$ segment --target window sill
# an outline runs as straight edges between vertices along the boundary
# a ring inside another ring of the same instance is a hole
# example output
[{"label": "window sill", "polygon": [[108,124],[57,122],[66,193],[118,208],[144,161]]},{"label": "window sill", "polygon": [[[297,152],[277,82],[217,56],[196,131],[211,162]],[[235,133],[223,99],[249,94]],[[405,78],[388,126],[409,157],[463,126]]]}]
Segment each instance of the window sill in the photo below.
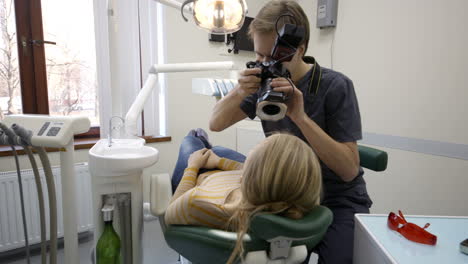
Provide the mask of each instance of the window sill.
[{"label": "window sill", "polygon": [[[92,148],[94,145],[100,138],[83,138],[79,139],[75,139],[74,143],[75,149],[75,150],[79,150],[88,149]],[[170,136],[160,137],[155,137],[145,136],[143,137],[146,141],[146,143],[168,142],[172,141]],[[14,156],[10,146],[0,146],[0,157]],[[24,155],[25,153],[22,148],[23,147],[16,147],[16,148],[18,155]],[[57,152],[60,150],[57,148],[46,148],[47,153],[48,152]]]}]

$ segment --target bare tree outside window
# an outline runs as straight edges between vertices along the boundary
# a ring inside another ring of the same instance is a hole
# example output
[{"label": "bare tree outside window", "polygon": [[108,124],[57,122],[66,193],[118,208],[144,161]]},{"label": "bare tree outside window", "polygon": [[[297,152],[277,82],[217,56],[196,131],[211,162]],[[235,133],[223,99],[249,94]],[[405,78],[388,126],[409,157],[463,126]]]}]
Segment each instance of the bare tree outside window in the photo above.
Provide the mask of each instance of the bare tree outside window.
[{"label": "bare tree outside window", "polygon": [[84,105],[92,92],[94,89],[92,81],[87,77],[85,72],[88,68],[85,61],[80,60],[77,56],[73,56],[70,50],[65,47],[61,47],[62,55],[60,56],[48,57],[46,67],[49,86],[49,106],[51,113],[67,115],[84,110]]},{"label": "bare tree outside window", "polygon": [[[97,94],[96,62],[94,32],[94,23],[93,0],[46,0],[30,1],[0,0],[0,121],[7,115],[25,112],[58,115],[79,115],[89,117],[94,128],[87,136],[94,136],[99,135],[99,118]],[[43,45],[44,49],[38,48],[28,45],[24,46],[17,43],[18,36],[27,41],[36,40],[44,40],[44,42],[36,45]],[[15,12],[21,17],[28,16],[32,21],[16,21]],[[28,55],[18,57],[18,47],[22,53]],[[48,45],[55,42],[57,45]]]},{"label": "bare tree outside window", "polygon": [[[42,7],[44,31],[44,38],[56,42],[56,45],[45,45],[47,79],[49,106],[50,115],[83,115],[90,118],[92,125],[99,125],[99,119],[97,95],[96,66],[94,33],[93,0],[82,0],[78,1],[66,0],[41,0]],[[75,10],[72,12],[65,12],[62,10]]]},{"label": "bare tree outside window", "polygon": [[0,0],[0,29],[1,33],[0,50],[0,120],[3,120],[4,115],[20,113],[21,111],[21,98],[19,86],[19,75],[17,55],[14,8],[13,0]]}]

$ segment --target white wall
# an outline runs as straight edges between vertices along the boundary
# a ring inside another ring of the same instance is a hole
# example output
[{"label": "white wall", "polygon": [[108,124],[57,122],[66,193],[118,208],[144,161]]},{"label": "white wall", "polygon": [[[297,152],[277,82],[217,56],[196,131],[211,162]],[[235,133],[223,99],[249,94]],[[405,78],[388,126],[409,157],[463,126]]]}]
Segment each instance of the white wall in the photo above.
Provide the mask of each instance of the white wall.
[{"label": "white wall", "polygon": [[[461,0],[443,0],[387,1],[381,0],[339,1],[337,28],[321,30],[315,28],[316,1],[299,0],[310,19],[312,32],[309,44],[309,54],[315,56],[320,64],[331,67],[331,51],[333,38],[333,65],[335,69],[344,73],[353,80],[360,105],[364,132],[375,133],[468,145],[468,110],[465,106],[465,101],[468,96],[468,51],[467,16],[468,2]],[[375,213],[384,213],[401,208],[406,214],[468,215],[466,188],[468,184],[468,161],[386,148],[376,146],[389,153],[389,164],[386,172],[378,173],[367,171],[365,177],[374,206],[371,211]]]},{"label": "white wall", "polygon": [[[426,139],[463,144],[468,144],[468,126],[466,119],[468,112],[463,100],[468,97],[468,90],[464,89],[468,83],[468,52],[463,48],[468,46],[467,26],[468,18],[462,14],[468,7],[468,2],[463,0],[444,0],[386,1],[380,0],[340,1],[337,30],[319,30],[315,28],[315,19],[317,0],[299,0],[309,17],[312,31],[308,54],[315,56],[321,65],[329,67],[331,42],[334,33],[334,68],[347,74],[354,82],[360,105],[363,122],[363,131],[384,134]],[[389,153],[389,166],[386,172],[380,173],[366,172],[369,193],[374,201],[372,212],[387,213],[391,210],[403,209],[406,214],[468,215],[468,211],[465,186],[468,186],[468,161],[447,158],[378,147]],[[208,131],[208,120],[216,99],[191,93],[191,77],[196,76],[207,76],[211,74],[183,74],[168,74],[168,100],[169,134],[172,138],[171,142],[153,144],[161,153],[159,162],[147,172],[172,172],[181,140],[191,128],[201,127]],[[178,11],[166,7],[167,63],[184,62],[234,60],[241,66],[247,61],[253,59],[253,53],[227,54],[227,47],[222,44],[209,44],[206,33],[198,29],[191,23],[183,22]],[[235,129],[231,128],[221,133],[209,133],[211,142],[233,148],[236,146]],[[13,158],[0,158],[0,171],[14,171]],[[266,1],[249,0],[249,15],[254,16]],[[87,161],[87,151],[77,151],[76,161]],[[58,154],[51,155],[53,164],[58,164]]]}]

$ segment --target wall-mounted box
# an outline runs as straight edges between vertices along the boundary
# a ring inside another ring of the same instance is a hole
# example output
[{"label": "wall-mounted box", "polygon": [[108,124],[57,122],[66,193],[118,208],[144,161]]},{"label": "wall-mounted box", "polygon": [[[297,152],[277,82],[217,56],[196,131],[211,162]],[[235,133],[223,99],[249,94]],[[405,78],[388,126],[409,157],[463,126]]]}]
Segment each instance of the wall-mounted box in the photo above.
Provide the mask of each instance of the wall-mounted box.
[{"label": "wall-mounted box", "polygon": [[317,13],[317,22],[316,27],[318,28],[335,27],[337,22],[338,0],[318,0]]}]

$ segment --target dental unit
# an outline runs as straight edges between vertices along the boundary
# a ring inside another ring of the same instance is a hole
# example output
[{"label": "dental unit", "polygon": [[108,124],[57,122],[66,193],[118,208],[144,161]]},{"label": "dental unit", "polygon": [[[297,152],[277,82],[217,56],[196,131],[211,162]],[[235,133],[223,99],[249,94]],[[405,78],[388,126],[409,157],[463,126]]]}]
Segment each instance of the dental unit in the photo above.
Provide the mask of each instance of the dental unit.
[{"label": "dental unit", "polygon": [[50,254],[49,263],[57,264],[57,204],[55,184],[49,159],[44,147],[59,148],[61,169],[63,219],[65,247],[65,258],[69,260],[78,260],[78,244],[76,214],[76,186],[74,168],[74,153],[73,136],[88,131],[90,126],[89,118],[82,117],[56,117],[41,115],[8,115],[0,124],[0,144],[11,145],[14,154],[18,173],[25,239],[27,263],[30,263],[29,256],[29,248],[27,226],[25,220],[21,175],[15,146],[21,146],[28,156],[33,170],[37,190],[40,216],[41,242],[41,263],[45,264],[47,259],[46,244],[46,227],[43,191],[39,174],[39,170],[32,151],[36,151],[39,155],[45,174],[49,203],[50,229]]}]

